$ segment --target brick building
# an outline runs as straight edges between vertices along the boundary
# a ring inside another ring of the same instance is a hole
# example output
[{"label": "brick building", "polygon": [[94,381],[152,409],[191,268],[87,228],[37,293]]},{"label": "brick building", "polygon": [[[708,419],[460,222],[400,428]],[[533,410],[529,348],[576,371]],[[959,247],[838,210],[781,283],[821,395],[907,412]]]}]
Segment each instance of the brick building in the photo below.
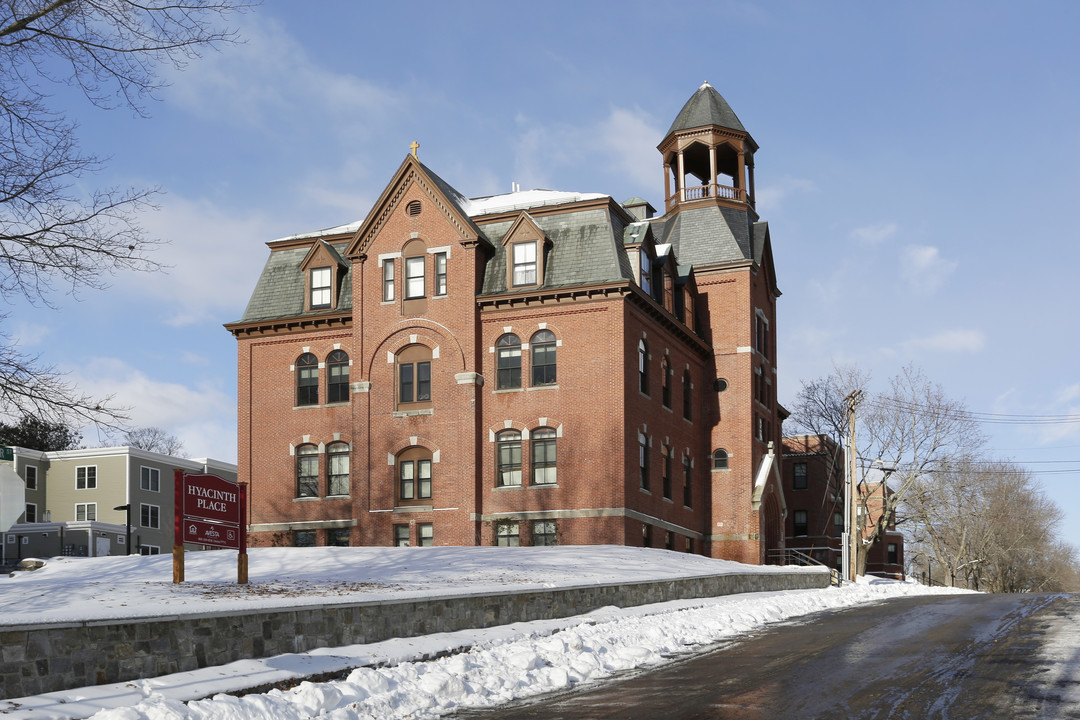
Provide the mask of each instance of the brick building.
[{"label": "brick building", "polygon": [[[842,572],[845,500],[845,450],[825,434],[787,436],[783,437],[783,492],[787,502],[786,547],[803,553],[824,565]],[[880,539],[867,548],[866,574],[903,579],[904,537],[896,529],[894,521],[890,520]],[[882,482],[860,482],[860,513],[864,507],[870,519],[863,535],[867,537],[883,516],[883,497],[890,489]]]},{"label": "brick building", "polygon": [[251,544],[618,544],[662,547],[757,563],[784,541],[776,383],[776,284],[768,228],[754,210],[754,141],[724,99],[706,82],[687,102],[658,146],[665,183],[664,215],[638,197],[620,204],[607,195],[534,190],[468,200],[411,154],[406,157],[362,222],[269,242],[270,255],[241,320],[227,325],[238,341],[239,481],[249,483]]}]

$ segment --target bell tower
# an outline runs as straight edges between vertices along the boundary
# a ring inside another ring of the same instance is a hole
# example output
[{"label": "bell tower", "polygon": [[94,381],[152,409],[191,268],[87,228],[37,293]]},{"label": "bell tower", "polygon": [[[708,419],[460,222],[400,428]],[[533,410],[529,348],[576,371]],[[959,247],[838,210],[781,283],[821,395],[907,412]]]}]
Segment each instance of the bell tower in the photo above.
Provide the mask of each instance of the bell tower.
[{"label": "bell tower", "polygon": [[727,102],[709,83],[705,81],[685,104],[658,147],[663,157],[665,178],[665,213],[692,205],[708,203],[748,211],[756,221],[754,185],[754,152],[759,148]]}]

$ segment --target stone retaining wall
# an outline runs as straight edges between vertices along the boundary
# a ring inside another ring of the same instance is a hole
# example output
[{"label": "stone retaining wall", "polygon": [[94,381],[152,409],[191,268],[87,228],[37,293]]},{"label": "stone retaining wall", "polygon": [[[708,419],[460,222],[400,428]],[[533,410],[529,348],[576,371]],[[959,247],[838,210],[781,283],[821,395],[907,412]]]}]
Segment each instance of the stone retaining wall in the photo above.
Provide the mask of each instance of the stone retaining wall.
[{"label": "stone retaining wall", "polygon": [[464,595],[296,607],[238,614],[222,612],[177,616],[0,627],[0,699],[24,697],[48,692],[157,676],[248,659],[343,645],[377,642],[395,637],[406,637],[582,614],[608,605],[625,607],[666,601],[751,592],[828,587],[831,578],[826,570],[795,569],[789,572],[706,576],[684,579],[507,592],[496,595]]}]

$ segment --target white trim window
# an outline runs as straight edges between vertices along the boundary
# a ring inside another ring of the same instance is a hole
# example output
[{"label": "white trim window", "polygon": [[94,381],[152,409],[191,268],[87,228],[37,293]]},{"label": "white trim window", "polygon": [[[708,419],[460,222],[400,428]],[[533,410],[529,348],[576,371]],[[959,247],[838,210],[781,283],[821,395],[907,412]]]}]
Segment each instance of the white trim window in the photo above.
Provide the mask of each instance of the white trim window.
[{"label": "white trim window", "polygon": [[160,529],[160,506],[156,505],[142,503],[140,506],[140,526],[148,528]]},{"label": "white trim window", "polygon": [[421,298],[425,296],[425,256],[421,256],[405,258],[405,299],[410,299]]},{"label": "white trim window", "polygon": [[513,262],[513,286],[537,285],[537,243],[533,241],[512,244]]},{"label": "white trim window", "polygon": [[37,482],[38,472],[38,468],[35,466],[29,465],[24,468],[24,478],[27,491],[28,490],[37,490],[38,488]]},{"label": "white trim window", "polygon": [[160,546],[142,544],[139,548],[139,554],[144,556],[149,555],[156,555],[160,554]]},{"label": "white trim window", "polygon": [[91,465],[89,466],[76,466],[76,489],[82,490],[85,489],[97,489],[97,465]]},{"label": "white trim window", "polygon": [[76,521],[95,521],[97,518],[97,504],[95,501],[90,503],[76,503],[75,508],[75,517]]},{"label": "white trim window", "polygon": [[37,517],[37,504],[33,503],[26,503],[26,506],[24,518],[24,522],[29,523],[34,523],[38,522]]},{"label": "white trim window", "polygon": [[143,491],[154,492],[160,492],[160,469],[143,466],[140,469],[140,487]]},{"label": "white trim window", "polygon": [[331,285],[331,267],[312,268],[310,272],[311,280],[311,309],[323,309],[331,307],[332,296]]}]

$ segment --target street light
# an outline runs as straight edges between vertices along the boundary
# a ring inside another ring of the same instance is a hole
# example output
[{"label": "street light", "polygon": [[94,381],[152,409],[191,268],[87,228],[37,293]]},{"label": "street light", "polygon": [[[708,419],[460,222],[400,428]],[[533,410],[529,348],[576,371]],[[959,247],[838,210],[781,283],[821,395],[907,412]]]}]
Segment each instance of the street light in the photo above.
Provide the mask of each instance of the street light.
[{"label": "street light", "polygon": [[126,555],[130,555],[131,543],[131,503],[115,507],[114,510],[121,511],[125,511],[125,517],[126,523],[125,527],[126,531]]}]

